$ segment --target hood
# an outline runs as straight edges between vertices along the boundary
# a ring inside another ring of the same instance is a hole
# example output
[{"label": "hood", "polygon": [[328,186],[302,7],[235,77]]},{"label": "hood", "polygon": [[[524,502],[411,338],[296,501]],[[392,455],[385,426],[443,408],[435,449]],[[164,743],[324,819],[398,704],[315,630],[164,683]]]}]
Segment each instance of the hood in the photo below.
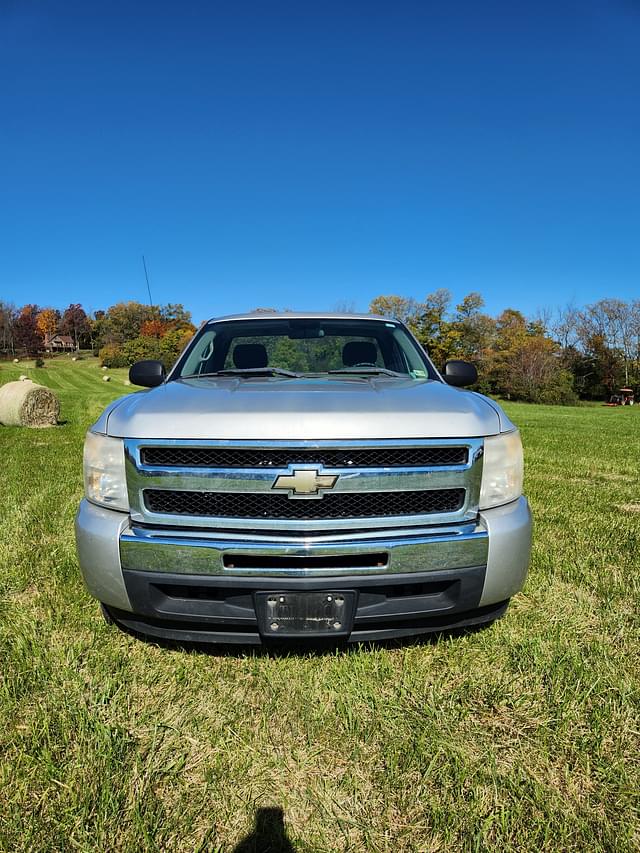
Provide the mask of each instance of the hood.
[{"label": "hood", "polygon": [[212,377],[172,381],[152,390],[131,394],[111,404],[93,428],[117,437],[158,439],[305,440],[419,438],[461,438],[491,435],[513,427],[496,404],[479,394],[454,388],[438,381],[423,381],[376,378],[304,379]]}]

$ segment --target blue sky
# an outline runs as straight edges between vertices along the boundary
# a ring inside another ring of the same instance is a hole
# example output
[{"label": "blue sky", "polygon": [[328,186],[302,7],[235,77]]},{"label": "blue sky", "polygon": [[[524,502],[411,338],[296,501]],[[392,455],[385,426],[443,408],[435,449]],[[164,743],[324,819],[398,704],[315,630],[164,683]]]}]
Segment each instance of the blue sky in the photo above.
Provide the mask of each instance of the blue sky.
[{"label": "blue sky", "polygon": [[155,302],[184,302],[196,318],[262,306],[325,310],[343,301],[363,310],[377,293],[419,296],[447,286],[457,300],[472,289],[482,292],[491,313],[510,305],[532,313],[538,306],[640,296],[640,5],[634,0],[563,2],[327,2],[319,3],[3,0],[0,4],[0,299],[62,306],[76,300],[92,310],[125,299],[146,300],[141,254],[146,254]]}]

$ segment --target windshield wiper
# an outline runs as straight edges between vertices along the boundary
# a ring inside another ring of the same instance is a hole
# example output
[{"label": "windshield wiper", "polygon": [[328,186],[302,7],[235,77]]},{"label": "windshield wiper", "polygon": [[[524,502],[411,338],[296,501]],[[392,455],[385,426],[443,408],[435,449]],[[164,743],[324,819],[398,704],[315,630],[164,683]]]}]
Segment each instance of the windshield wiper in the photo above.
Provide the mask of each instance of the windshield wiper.
[{"label": "windshield wiper", "polygon": [[[181,379],[186,379],[223,376],[251,377],[256,376],[278,376],[286,378],[301,378],[322,376],[324,372],[314,372],[300,373],[275,367],[266,366],[255,368],[229,368],[211,372],[190,374],[177,377]],[[361,375],[370,376],[381,375],[407,379],[409,375],[381,367],[370,366],[354,367],[327,370],[324,374],[339,375]]]},{"label": "windshield wiper", "polygon": [[301,374],[295,372],[274,367],[268,367],[248,368],[230,368],[212,372],[192,374],[178,377],[181,379],[222,376],[270,376],[272,375],[290,378],[300,378]]},{"label": "windshield wiper", "polygon": [[229,368],[218,371],[218,375],[237,375],[241,376],[245,375],[249,376],[258,375],[271,375],[282,376],[292,378],[299,378],[301,374],[288,370],[275,367],[264,366],[266,367],[248,368]]},{"label": "windshield wiper", "polygon": [[336,374],[355,375],[359,374],[370,375],[382,375],[400,378],[408,378],[407,374],[381,367],[369,366],[360,367],[354,366],[340,369],[334,369],[327,371],[330,374]]}]

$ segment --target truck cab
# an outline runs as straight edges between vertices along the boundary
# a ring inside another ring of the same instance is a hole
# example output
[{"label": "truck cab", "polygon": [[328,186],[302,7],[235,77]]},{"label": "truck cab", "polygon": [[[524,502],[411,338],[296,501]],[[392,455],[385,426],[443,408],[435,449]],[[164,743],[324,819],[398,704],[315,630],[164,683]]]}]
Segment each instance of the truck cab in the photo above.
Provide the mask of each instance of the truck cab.
[{"label": "truck cab", "polygon": [[213,319],[202,326],[167,376],[160,362],[141,362],[131,367],[131,382],[149,388],[114,401],[88,431],[84,455],[85,494],[75,522],[79,562],[87,586],[110,620],[134,633],[186,642],[235,643],[294,642],[301,638],[332,638],[354,642],[387,639],[482,624],[500,617],[525,581],[530,557],[531,513],[522,492],[523,460],[519,432],[496,402],[464,387],[477,379],[473,365],[450,361],[440,373],[406,327],[391,318],[363,315],[264,312]]}]

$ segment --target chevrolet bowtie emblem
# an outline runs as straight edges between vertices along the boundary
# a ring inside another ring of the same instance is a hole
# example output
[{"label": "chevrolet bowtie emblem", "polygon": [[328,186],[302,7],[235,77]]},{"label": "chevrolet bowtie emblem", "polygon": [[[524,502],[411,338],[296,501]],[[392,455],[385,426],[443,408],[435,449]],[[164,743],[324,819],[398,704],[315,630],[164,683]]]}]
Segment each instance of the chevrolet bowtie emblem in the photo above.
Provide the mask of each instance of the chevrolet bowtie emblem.
[{"label": "chevrolet bowtie emblem", "polygon": [[272,485],[272,489],[287,490],[290,498],[301,497],[322,497],[321,489],[330,489],[334,487],[339,475],[323,475],[319,473],[319,469],[293,469],[291,473],[279,475]]}]

